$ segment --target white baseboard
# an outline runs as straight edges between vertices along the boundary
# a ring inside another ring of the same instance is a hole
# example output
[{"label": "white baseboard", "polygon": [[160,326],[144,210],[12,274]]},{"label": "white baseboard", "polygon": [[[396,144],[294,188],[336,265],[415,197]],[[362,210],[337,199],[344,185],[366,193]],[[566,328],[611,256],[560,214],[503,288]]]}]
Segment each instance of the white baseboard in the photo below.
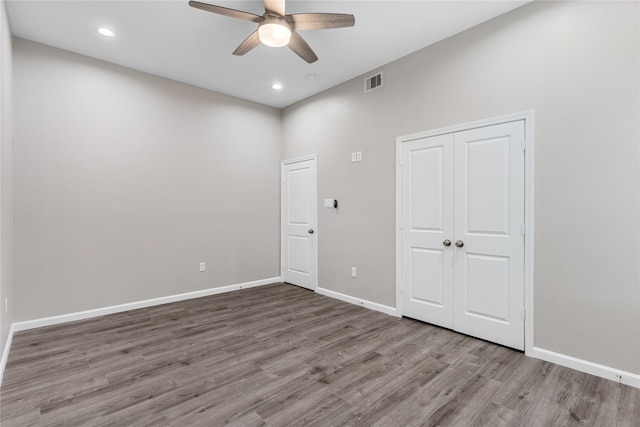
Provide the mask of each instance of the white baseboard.
[{"label": "white baseboard", "polygon": [[624,371],[607,366],[598,364],[570,356],[533,346],[532,350],[527,352],[526,355],[532,357],[540,359],[583,372],[603,378],[622,383],[636,388],[640,388],[640,375]]},{"label": "white baseboard", "polygon": [[0,386],[1,386],[5,369],[8,359],[10,349],[12,342],[14,331],[14,327],[12,323],[9,332],[5,345],[2,351],[2,354],[0,360]]},{"label": "white baseboard", "polygon": [[395,307],[392,307],[377,303],[365,300],[356,298],[348,295],[322,288],[318,286],[316,289],[316,292],[322,295],[337,299],[346,302],[358,305],[396,317],[401,317],[398,311]]},{"label": "white baseboard", "polygon": [[274,277],[255,281],[213,288],[197,291],[162,297],[123,304],[67,314],[13,323],[12,330],[16,332],[40,327],[48,326],[121,312],[158,305],[218,294],[242,289],[249,288],[280,282],[280,277]]}]

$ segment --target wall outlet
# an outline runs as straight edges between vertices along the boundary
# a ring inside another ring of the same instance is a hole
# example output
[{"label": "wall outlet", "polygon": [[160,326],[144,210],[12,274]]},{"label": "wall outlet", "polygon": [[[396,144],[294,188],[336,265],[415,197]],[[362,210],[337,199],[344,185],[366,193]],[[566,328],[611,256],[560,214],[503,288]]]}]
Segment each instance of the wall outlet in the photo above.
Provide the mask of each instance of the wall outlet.
[{"label": "wall outlet", "polygon": [[358,162],[362,162],[362,151],[358,151],[357,153],[356,151],[356,161]]},{"label": "wall outlet", "polygon": [[357,269],[356,267],[352,267],[351,270],[351,275],[353,278],[357,277]]},{"label": "wall outlet", "polygon": [[200,262],[199,269],[200,272],[205,272],[206,268],[206,263],[204,262]]},{"label": "wall outlet", "polygon": [[356,152],[352,152],[351,155],[351,160],[352,162],[356,162],[357,160],[357,156]]}]

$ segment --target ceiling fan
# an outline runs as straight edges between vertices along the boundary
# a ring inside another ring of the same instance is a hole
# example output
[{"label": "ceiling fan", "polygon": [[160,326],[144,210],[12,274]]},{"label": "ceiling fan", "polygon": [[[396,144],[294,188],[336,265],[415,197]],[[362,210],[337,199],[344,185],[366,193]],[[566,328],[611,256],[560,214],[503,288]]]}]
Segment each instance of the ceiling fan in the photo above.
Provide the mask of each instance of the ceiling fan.
[{"label": "ceiling fan", "polygon": [[350,14],[322,13],[305,13],[285,15],[285,0],[264,0],[265,13],[260,15],[229,8],[217,6],[192,0],[188,3],[192,7],[222,15],[258,23],[258,29],[243,41],[232,54],[237,55],[244,55],[260,43],[273,47],[280,47],[287,46],[308,63],[312,63],[318,60],[318,56],[295,30],[313,30],[337,28],[354,26],[355,22],[354,16]]}]

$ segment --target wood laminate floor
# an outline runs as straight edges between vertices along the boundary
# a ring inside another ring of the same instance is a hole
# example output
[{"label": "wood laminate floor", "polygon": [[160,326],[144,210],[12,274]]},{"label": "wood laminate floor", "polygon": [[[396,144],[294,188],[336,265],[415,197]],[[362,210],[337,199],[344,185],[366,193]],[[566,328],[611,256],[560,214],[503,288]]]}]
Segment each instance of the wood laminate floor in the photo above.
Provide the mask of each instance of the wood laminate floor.
[{"label": "wood laminate floor", "polygon": [[553,426],[576,425],[605,426],[640,426],[640,390],[532,358],[525,357],[522,353],[409,319],[399,319],[289,285],[271,285],[15,333],[1,390],[0,420],[2,426],[214,426],[228,424],[238,426]]}]

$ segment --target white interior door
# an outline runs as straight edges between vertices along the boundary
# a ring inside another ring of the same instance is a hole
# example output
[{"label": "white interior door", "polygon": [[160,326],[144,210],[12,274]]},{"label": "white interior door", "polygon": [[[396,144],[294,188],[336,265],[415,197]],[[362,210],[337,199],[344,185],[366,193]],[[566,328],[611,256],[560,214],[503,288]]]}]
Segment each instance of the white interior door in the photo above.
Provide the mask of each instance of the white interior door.
[{"label": "white interior door", "polygon": [[317,285],[317,188],[316,157],[283,161],[281,171],[281,220],[282,226],[281,249],[282,275],[283,281],[314,290]]},{"label": "white interior door", "polygon": [[454,138],[453,134],[449,134],[405,142],[402,148],[402,255],[402,276],[403,280],[402,301],[402,309],[404,315],[448,328],[453,328],[453,250],[451,250],[451,240],[453,236],[453,170]]},{"label": "white interior door", "polygon": [[518,349],[524,348],[524,120],[413,140],[401,144],[401,273],[402,311],[404,315]]},{"label": "white interior door", "polygon": [[455,133],[455,215],[454,322],[457,331],[522,350],[524,349],[524,177],[524,121],[519,121]]}]

